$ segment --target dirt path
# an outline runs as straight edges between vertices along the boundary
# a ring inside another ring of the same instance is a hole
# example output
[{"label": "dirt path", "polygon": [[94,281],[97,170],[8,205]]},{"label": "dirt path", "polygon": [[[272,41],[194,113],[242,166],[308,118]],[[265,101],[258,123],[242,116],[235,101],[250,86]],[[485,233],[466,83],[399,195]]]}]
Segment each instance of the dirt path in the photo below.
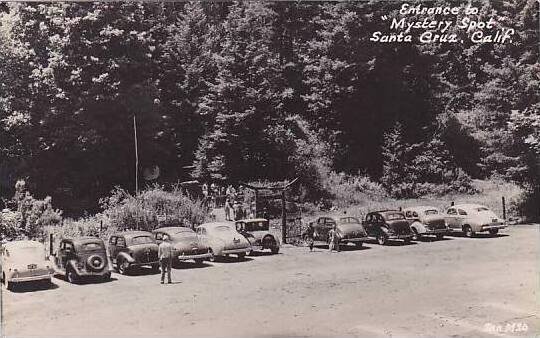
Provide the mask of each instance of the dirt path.
[{"label": "dirt path", "polygon": [[[360,250],[352,248],[340,253],[329,253],[321,247],[311,254],[306,248],[286,247],[277,256],[260,255],[239,263],[233,259],[226,262],[212,263],[200,268],[187,264],[173,270],[174,285],[159,285],[159,276],[142,271],[138,276],[113,275],[114,281],[100,284],[71,285],[62,280],[54,279],[56,287],[48,290],[9,292],[2,288],[2,299],[4,307],[4,335],[73,336],[157,335],[180,336],[363,336],[501,336],[532,335],[539,332],[538,300],[538,226],[515,226],[496,238],[473,238],[451,237],[447,240],[381,247],[373,243]],[[519,325],[513,328],[528,328],[527,332],[499,333],[487,330],[492,324],[508,331],[507,323]]]}]

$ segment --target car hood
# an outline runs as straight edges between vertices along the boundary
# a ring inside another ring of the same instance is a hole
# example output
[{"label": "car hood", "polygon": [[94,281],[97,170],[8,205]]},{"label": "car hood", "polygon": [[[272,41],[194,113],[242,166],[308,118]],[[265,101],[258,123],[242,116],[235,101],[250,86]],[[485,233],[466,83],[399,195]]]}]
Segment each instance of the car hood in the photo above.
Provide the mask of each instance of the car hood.
[{"label": "car hood", "polygon": [[353,234],[357,234],[366,235],[366,233],[364,227],[360,224],[340,224],[339,226],[338,224],[338,229],[342,234],[346,235]]},{"label": "car hood", "polygon": [[490,211],[485,211],[480,213],[476,214],[470,216],[470,218],[477,221],[481,223],[487,223],[498,222],[502,221],[494,212]]},{"label": "car hood", "polygon": [[157,252],[158,250],[158,245],[154,243],[147,243],[143,244],[139,244],[131,245],[130,244],[129,249],[135,252],[139,252],[143,251],[144,252],[148,251]]},{"label": "car hood", "polygon": [[250,246],[250,242],[242,235],[243,234],[231,232],[212,236],[213,239],[217,239],[223,243],[225,249],[235,249],[246,248]]},{"label": "car hood", "polygon": [[173,244],[174,249],[178,251],[192,251],[193,248],[204,249],[208,249],[208,247],[198,236],[194,235],[195,236],[188,236],[184,237],[181,239],[176,240]]},{"label": "car hood", "polygon": [[409,234],[410,232],[410,228],[409,223],[407,220],[403,219],[404,220],[398,220],[386,221],[387,226],[388,224],[389,229],[399,234]]}]

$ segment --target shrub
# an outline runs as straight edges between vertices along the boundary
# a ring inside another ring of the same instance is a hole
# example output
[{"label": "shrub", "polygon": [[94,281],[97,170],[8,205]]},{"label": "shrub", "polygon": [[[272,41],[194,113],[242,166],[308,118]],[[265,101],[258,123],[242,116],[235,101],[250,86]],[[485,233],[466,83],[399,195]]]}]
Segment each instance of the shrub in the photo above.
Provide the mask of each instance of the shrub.
[{"label": "shrub", "polygon": [[109,197],[100,200],[105,215],[110,221],[110,226],[119,230],[130,229],[145,230],[150,231],[158,227],[167,226],[187,226],[193,228],[207,220],[209,214],[207,209],[202,200],[193,199],[184,193],[178,186],[174,186],[171,191],[167,191],[158,184],[145,190],[134,196],[122,189],[118,188],[112,191]]}]

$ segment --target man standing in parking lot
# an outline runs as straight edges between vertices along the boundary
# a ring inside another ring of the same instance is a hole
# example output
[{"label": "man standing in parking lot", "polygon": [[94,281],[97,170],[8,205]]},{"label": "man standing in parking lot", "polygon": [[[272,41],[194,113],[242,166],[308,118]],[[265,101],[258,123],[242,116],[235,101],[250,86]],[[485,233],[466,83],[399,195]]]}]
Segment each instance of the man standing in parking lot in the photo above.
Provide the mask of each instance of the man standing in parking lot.
[{"label": "man standing in parking lot", "polygon": [[173,249],[168,236],[164,236],[163,241],[159,244],[158,251],[161,270],[161,284],[164,284],[165,274],[167,271],[168,283],[172,283],[171,278],[171,274],[173,254]]}]

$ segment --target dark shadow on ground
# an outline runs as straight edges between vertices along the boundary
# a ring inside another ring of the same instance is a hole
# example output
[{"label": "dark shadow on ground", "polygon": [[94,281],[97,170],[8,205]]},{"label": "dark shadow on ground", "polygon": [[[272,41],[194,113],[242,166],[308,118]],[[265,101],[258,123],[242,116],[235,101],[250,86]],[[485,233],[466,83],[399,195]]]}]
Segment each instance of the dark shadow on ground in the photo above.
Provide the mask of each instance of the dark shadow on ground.
[{"label": "dark shadow on ground", "polygon": [[20,293],[37,292],[57,289],[59,287],[56,283],[47,281],[33,281],[31,282],[26,282],[14,283],[10,285],[11,290],[10,291],[14,293]]}]

